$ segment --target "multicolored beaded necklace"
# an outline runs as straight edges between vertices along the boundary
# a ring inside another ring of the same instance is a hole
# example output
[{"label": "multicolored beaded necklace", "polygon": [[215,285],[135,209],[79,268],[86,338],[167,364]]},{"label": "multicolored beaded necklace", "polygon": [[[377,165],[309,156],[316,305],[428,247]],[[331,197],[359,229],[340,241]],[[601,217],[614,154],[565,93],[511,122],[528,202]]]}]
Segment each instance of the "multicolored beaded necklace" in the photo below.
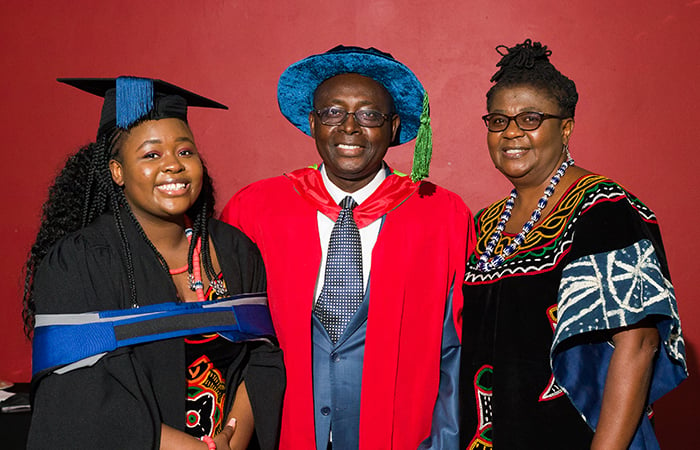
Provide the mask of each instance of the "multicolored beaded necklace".
[{"label": "multicolored beaded necklace", "polygon": [[553,193],[556,186],[567,169],[569,167],[574,164],[574,160],[569,157],[559,168],[550,181],[531,216],[529,221],[525,223],[520,233],[514,237],[511,243],[503,249],[502,253],[492,258],[493,251],[499,241],[507,223],[511,216],[511,212],[518,194],[515,188],[512,190],[499,222],[489,240],[485,250],[479,259],[477,266],[477,270],[481,272],[487,272],[497,267],[503,263],[507,257],[516,251],[525,240],[526,236],[532,229],[535,223],[540,219],[542,210],[546,207],[549,198]]}]

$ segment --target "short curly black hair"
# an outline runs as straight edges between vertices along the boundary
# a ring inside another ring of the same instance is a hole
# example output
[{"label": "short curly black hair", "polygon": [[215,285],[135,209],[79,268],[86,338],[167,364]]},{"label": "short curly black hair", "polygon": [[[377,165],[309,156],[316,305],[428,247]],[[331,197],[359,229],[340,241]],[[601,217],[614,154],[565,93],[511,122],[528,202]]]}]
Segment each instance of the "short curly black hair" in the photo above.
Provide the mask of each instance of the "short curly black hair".
[{"label": "short curly black hair", "polygon": [[578,100],[578,94],[575,83],[556,69],[548,58],[553,52],[539,42],[534,42],[530,39],[526,39],[523,43],[510,47],[503,45],[496,47],[496,51],[503,56],[497,64],[498,70],[492,77],[490,81],[495,83],[486,94],[488,111],[491,110],[493,96],[501,89],[519,86],[530,86],[548,93],[557,103],[560,109],[561,116],[574,118],[575,110]]}]

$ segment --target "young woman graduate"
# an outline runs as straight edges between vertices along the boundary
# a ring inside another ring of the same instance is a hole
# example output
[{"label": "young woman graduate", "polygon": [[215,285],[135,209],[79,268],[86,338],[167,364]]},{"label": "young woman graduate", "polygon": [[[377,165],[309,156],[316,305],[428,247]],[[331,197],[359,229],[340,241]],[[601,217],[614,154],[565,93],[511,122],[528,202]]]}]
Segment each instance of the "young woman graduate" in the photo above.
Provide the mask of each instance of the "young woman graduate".
[{"label": "young woman graduate", "polygon": [[111,79],[64,79],[60,81],[105,98],[96,142],[86,146],[70,157],[51,189],[43,210],[41,226],[27,262],[24,301],[25,326],[33,338],[33,415],[28,448],[183,449],[275,448],[285,379],[281,352],[270,340],[274,334],[267,311],[265,270],[257,247],[236,229],[212,218],[214,203],[213,187],[187,122],[187,106],[227,108],[218,103],[160,80],[130,77]]}]

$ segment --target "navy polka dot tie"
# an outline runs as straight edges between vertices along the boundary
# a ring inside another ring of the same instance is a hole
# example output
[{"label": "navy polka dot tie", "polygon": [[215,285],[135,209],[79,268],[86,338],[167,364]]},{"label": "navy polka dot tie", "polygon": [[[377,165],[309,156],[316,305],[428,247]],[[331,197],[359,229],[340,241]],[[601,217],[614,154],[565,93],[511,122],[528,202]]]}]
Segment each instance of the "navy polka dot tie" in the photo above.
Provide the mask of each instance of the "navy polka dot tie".
[{"label": "navy polka dot tie", "polygon": [[319,298],[314,308],[314,312],[327,331],[332,341],[337,342],[362,302],[363,294],[362,247],[359,231],[353,216],[353,209],[358,204],[348,195],[339,203],[342,209],[336,222],[331,232],[326,264],[324,282]]}]

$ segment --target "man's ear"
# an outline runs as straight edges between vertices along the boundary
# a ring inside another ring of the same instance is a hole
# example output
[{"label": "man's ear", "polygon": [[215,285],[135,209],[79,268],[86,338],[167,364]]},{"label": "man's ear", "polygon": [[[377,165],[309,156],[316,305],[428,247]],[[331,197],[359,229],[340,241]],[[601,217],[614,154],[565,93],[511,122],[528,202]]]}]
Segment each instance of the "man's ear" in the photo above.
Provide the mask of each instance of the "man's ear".
[{"label": "man's ear", "polygon": [[113,181],[119,186],[124,186],[123,173],[122,167],[121,163],[114,159],[109,161],[109,167]]},{"label": "man's ear", "polygon": [[398,114],[396,114],[392,117],[391,121],[392,127],[392,138],[391,142],[396,142],[397,134],[400,124],[400,118]]},{"label": "man's ear", "polygon": [[310,132],[310,136],[313,138],[315,138],[315,115],[313,111],[309,113],[309,120]]}]

